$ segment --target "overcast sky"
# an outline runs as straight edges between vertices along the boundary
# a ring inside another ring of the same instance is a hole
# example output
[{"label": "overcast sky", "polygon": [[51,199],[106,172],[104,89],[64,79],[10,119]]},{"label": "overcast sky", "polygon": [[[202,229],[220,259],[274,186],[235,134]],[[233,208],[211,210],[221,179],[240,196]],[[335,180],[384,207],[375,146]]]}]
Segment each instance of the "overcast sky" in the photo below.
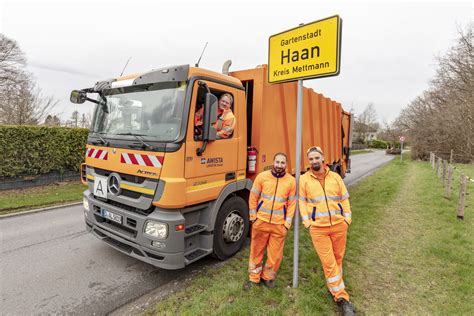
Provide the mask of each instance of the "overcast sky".
[{"label": "overcast sky", "polygon": [[227,58],[233,61],[231,70],[252,68],[267,61],[269,36],[297,26],[337,14],[343,19],[341,69],[339,76],[304,81],[304,85],[342,103],[346,111],[353,107],[356,113],[360,113],[370,101],[374,103],[380,120],[393,121],[404,106],[428,87],[428,81],[434,75],[435,57],[444,54],[455,42],[458,27],[466,27],[473,19],[473,1],[430,2],[426,1],[377,1],[373,2],[347,1],[195,1],[41,1],[0,1],[0,32],[17,41],[28,60],[28,68],[34,75],[38,85],[46,95],[52,95],[59,101],[58,110],[63,120],[69,119],[73,111],[92,112],[92,104],[77,105],[69,103],[69,92],[74,89],[89,87],[99,80],[118,76],[129,57],[133,57],[124,73],[140,72],[175,64],[195,64],[206,41],[209,43],[199,66],[219,72]]}]

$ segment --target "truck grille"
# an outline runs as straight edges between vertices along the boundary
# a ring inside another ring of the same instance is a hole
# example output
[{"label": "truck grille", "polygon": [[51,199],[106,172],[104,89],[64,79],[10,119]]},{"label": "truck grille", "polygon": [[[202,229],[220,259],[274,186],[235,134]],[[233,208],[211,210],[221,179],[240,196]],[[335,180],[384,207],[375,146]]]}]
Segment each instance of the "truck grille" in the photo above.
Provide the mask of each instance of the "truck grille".
[{"label": "truck grille", "polygon": [[[120,176],[121,186],[121,191],[119,195],[108,194],[107,201],[96,196],[95,198],[131,212],[135,212],[140,214],[147,215],[152,212],[154,208],[152,204],[154,198],[155,190],[157,189],[159,180],[142,177],[93,167],[87,167],[87,174],[93,177],[100,176],[108,178],[112,173],[116,174]],[[89,191],[93,192],[94,186],[94,178],[88,178]],[[127,189],[123,188],[122,183]]]},{"label": "truck grille", "polygon": [[127,210],[127,211],[137,213],[143,215],[148,215],[153,212],[154,208],[154,206],[153,206],[146,210],[144,210],[134,207],[117,202],[112,200],[108,200],[107,203],[108,204],[109,204],[116,207]]},{"label": "truck grille", "polygon": [[143,177],[132,175],[127,174],[113,171],[96,168],[94,168],[94,172],[99,175],[107,177],[112,173],[116,173],[119,174],[122,179],[123,180],[134,183],[138,184],[142,184],[145,180],[159,182],[156,180],[150,179]]}]

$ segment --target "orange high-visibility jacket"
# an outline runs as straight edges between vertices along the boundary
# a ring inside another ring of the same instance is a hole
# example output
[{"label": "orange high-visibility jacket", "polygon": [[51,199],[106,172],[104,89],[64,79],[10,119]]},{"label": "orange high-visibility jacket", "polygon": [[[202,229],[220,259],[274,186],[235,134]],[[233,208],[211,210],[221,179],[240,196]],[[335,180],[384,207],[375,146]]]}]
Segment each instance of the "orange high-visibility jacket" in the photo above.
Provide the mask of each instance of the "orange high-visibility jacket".
[{"label": "orange high-visibility jacket", "polygon": [[236,121],[235,117],[231,110],[226,110],[219,116],[217,122],[213,125],[216,129],[217,133],[217,138],[229,138],[232,134],[235,127]]},{"label": "orange high-visibility jacket", "polygon": [[295,192],[296,194],[296,182],[294,177],[286,173],[281,177],[277,177],[273,175],[271,170],[260,173],[256,178],[251,189],[249,200],[249,212],[251,221],[258,219],[273,224],[284,224],[286,228],[290,229],[295,210],[296,202]]},{"label": "orange high-visibility jacket", "polygon": [[203,125],[204,107],[203,105],[195,114],[194,121],[195,126],[201,126]]},{"label": "orange high-visibility jacket", "polygon": [[351,222],[351,212],[349,200],[349,194],[341,177],[336,173],[331,171],[325,166],[326,172],[324,178],[323,185],[310,170],[300,177],[299,182],[299,210],[305,227],[314,226],[331,226],[346,221],[349,225]]}]

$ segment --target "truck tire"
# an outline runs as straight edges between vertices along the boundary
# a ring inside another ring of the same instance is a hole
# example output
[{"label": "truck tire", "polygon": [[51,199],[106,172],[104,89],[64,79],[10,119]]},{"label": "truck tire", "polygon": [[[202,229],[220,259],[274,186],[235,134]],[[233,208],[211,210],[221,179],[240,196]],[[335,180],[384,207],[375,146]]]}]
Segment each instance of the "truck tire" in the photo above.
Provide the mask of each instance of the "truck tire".
[{"label": "truck tire", "polygon": [[213,249],[213,256],[221,260],[224,260],[234,255],[242,248],[249,231],[249,219],[247,203],[241,197],[235,196],[224,202],[219,211],[214,228]]}]

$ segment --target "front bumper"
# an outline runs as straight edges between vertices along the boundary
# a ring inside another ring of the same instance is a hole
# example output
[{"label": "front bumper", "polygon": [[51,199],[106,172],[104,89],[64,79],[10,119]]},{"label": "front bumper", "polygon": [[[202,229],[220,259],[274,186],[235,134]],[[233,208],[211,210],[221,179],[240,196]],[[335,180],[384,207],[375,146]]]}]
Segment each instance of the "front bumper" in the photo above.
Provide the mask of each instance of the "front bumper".
[{"label": "front bumper", "polygon": [[[156,208],[153,212],[148,215],[143,215],[105,202],[97,199],[88,190],[84,192],[84,196],[89,204],[89,211],[84,211],[86,227],[88,231],[92,233],[112,247],[128,255],[157,267],[171,270],[184,268],[185,264],[184,255],[184,231],[175,231],[175,226],[179,224],[184,224],[184,218],[180,212],[175,210],[168,211]],[[163,240],[154,238],[143,233],[145,222],[150,220],[168,224],[168,234],[167,238]],[[122,225],[101,217],[101,209],[105,209],[110,212],[122,216]],[[158,250],[152,245],[152,241],[158,241],[164,244],[164,248]]]}]

